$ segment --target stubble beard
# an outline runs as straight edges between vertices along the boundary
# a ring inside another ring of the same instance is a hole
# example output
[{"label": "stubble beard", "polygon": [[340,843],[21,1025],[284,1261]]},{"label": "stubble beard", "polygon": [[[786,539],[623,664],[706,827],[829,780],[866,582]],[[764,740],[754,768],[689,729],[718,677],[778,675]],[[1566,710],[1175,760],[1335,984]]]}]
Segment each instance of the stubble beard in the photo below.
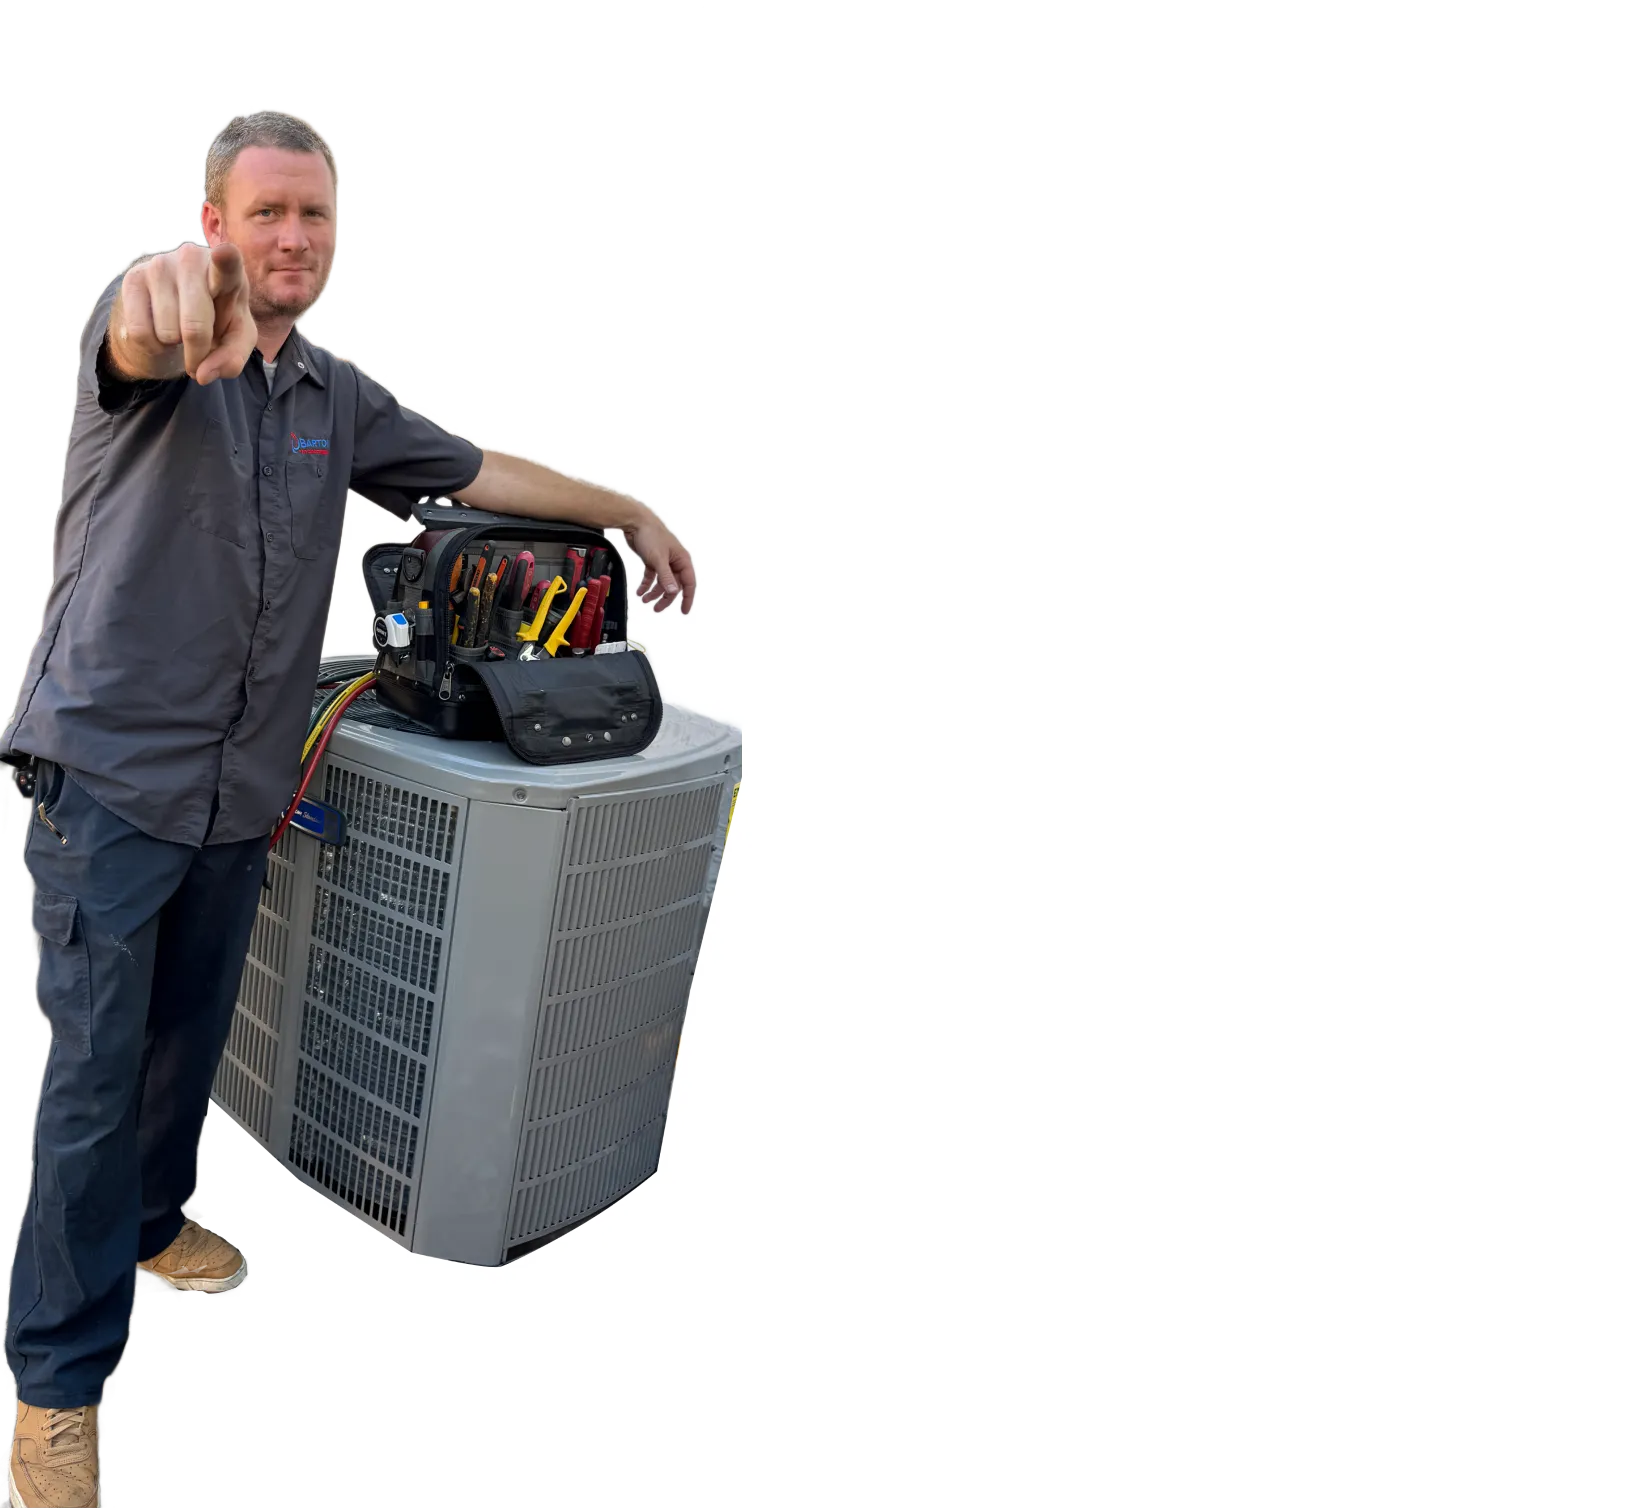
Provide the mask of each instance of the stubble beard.
[{"label": "stubble beard", "polygon": [[328,268],[319,277],[312,297],[303,299],[276,298],[268,293],[265,282],[253,284],[250,293],[250,307],[253,320],[276,319],[297,320],[316,303],[328,280]]}]

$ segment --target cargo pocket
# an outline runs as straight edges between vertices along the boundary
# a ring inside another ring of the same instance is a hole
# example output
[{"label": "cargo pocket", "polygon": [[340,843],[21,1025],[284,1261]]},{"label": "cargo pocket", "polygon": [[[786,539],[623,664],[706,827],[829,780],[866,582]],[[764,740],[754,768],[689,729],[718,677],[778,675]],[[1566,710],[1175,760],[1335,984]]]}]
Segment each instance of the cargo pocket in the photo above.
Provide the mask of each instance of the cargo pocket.
[{"label": "cargo pocket", "polygon": [[40,1005],[50,1024],[54,1038],[79,1055],[89,1056],[91,1004],[89,954],[75,897],[36,890],[32,919],[39,938],[40,958],[38,989]]},{"label": "cargo pocket", "polygon": [[211,418],[204,430],[186,505],[186,517],[195,528],[243,549],[250,506],[248,496],[251,473],[248,446],[239,445],[223,421]]}]

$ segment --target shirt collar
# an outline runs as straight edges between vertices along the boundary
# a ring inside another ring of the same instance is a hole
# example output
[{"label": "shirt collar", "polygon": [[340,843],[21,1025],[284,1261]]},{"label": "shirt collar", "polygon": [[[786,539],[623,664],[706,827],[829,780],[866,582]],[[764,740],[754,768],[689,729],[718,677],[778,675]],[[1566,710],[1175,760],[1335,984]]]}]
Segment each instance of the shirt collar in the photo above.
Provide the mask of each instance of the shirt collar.
[{"label": "shirt collar", "polygon": [[327,386],[311,351],[297,327],[293,326],[280,351],[278,359],[282,370],[287,360],[292,360],[298,376],[308,378],[321,388]]}]

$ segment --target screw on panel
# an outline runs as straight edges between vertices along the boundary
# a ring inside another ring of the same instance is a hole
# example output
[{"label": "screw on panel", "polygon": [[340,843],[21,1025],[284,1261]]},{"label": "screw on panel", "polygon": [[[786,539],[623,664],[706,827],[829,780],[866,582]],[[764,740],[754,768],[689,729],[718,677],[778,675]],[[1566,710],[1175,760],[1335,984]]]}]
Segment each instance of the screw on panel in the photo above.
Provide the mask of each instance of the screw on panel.
[{"label": "screw on panel", "polygon": [[521,788],[515,788],[512,795],[515,801],[522,802],[526,801],[528,796],[527,789]]}]

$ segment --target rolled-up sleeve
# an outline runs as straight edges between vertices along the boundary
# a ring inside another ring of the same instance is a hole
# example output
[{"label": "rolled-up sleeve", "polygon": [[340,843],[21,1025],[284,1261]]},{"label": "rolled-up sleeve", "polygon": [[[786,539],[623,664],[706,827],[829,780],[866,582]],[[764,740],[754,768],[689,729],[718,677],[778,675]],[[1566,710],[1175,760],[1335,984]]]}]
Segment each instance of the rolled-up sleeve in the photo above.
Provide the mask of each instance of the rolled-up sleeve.
[{"label": "rolled-up sleeve", "polygon": [[480,470],[484,456],[479,448],[399,404],[390,392],[354,366],[357,388],[357,402],[350,488],[401,517],[409,517],[413,504],[424,495],[450,495],[470,485]]}]

